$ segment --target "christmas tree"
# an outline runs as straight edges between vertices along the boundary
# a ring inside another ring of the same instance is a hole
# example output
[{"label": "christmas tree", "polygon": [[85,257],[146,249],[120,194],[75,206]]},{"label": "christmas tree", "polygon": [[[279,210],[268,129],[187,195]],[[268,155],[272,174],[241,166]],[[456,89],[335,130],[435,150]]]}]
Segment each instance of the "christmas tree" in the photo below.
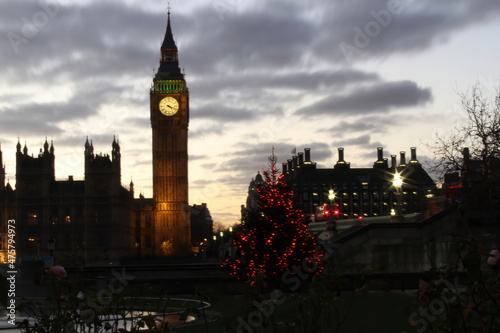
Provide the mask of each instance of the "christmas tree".
[{"label": "christmas tree", "polygon": [[279,282],[287,276],[296,275],[305,271],[309,276],[322,272],[321,252],[316,241],[308,232],[306,218],[295,199],[292,191],[284,180],[283,175],[276,167],[277,156],[273,153],[269,158],[270,169],[263,171],[265,183],[256,189],[260,208],[248,211],[242,222],[243,226],[242,230],[235,235],[234,243],[238,250],[239,255],[235,258],[227,258],[223,263],[223,267],[229,268],[230,274],[249,281],[252,285],[258,276],[263,276],[269,281]]}]

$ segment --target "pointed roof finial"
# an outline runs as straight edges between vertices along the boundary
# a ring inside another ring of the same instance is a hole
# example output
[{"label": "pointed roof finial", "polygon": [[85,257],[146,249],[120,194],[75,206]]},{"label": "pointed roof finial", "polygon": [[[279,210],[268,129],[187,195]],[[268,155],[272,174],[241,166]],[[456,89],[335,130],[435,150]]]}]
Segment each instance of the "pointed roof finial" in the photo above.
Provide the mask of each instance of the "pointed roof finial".
[{"label": "pointed roof finial", "polygon": [[171,27],[170,18],[170,5],[169,3],[167,10],[168,10],[167,14],[168,14],[167,28],[163,43],[162,44],[162,49],[177,49],[173,35]]}]

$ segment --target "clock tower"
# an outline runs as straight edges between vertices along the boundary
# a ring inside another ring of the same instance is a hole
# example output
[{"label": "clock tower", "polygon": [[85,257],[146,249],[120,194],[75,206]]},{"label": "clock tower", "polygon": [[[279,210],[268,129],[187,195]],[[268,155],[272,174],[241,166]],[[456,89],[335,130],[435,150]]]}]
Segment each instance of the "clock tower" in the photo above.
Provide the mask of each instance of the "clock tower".
[{"label": "clock tower", "polygon": [[153,186],[154,218],[154,253],[158,256],[181,256],[190,252],[191,246],[190,214],[188,207],[188,134],[189,112],[189,93],[184,76],[179,67],[178,52],[172,33],[169,10],[166,33],[161,48],[160,65],[153,81],[150,93],[150,115],[152,130]]}]

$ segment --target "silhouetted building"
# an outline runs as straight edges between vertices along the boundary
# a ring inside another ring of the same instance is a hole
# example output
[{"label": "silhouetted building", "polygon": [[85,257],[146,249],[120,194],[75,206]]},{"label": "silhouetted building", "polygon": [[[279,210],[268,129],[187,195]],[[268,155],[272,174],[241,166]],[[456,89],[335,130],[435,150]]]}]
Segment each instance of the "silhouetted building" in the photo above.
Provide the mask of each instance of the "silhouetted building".
[{"label": "silhouetted building", "polygon": [[255,178],[251,181],[248,189],[248,193],[246,202],[246,206],[242,207],[243,212],[247,209],[257,210],[258,208],[259,203],[258,199],[257,188],[258,188],[264,184],[264,180],[260,172],[258,172]]},{"label": "silhouetted building", "polygon": [[150,93],[150,117],[152,129],[153,185],[153,212],[154,216],[153,231],[154,238],[153,247],[153,253],[157,256],[185,255],[191,252],[190,210],[188,206],[188,128],[190,112],[189,103],[189,90],[179,66],[178,51],[172,32],[169,12],[166,32],[161,48],[160,65],[154,78]]},{"label": "silhouetted building", "polygon": [[[292,188],[297,200],[302,206],[305,213],[317,220],[322,218],[326,210],[334,210],[338,218],[347,218],[381,216],[395,214],[399,199],[401,208],[400,214],[421,213],[427,209],[427,199],[433,197],[436,192],[436,185],[417,159],[416,148],[411,148],[411,155],[410,162],[406,162],[405,152],[400,152],[400,161],[398,165],[395,154],[391,156],[391,164],[383,155],[383,150],[380,146],[377,150],[377,159],[374,163],[372,168],[351,168],[351,164],[344,160],[344,148],[338,148],[339,159],[333,168],[317,168],[317,164],[311,160],[311,150],[307,148],[283,164],[284,179]],[[255,206],[255,191],[256,181],[252,179],[247,199],[247,209]],[[399,195],[393,183],[395,173],[401,174],[403,181]]]},{"label": "silhouetted building", "polygon": [[487,157],[471,156],[469,148],[462,149],[462,156],[461,165],[456,165],[456,171],[445,174],[443,189],[450,203],[458,202],[470,209],[489,209],[499,207],[500,198],[500,159],[495,153]]},{"label": "silhouetted building", "polygon": [[[132,256],[134,234],[133,219],[134,213],[133,200],[133,192],[121,186],[120,148],[118,141],[113,139],[111,155],[95,154],[93,144],[87,140],[85,144],[85,180],[76,180],[70,175],[67,180],[55,180],[55,147],[46,141],[36,156],[28,154],[28,148],[26,144],[21,150],[21,145],[18,141],[16,156],[16,190],[12,191],[9,185],[2,184],[4,196],[2,211],[8,211],[7,218],[16,220],[16,249],[18,258],[39,258],[49,255],[48,245],[50,240],[55,240],[57,255],[62,260],[77,262],[81,261],[106,263],[115,262],[120,258]],[[6,218],[2,218],[3,225]]]},{"label": "silhouetted building", "polygon": [[0,261],[6,262],[8,230],[7,220],[16,220],[16,244],[17,258],[36,258],[45,257],[49,254],[48,243],[56,240],[55,252],[58,260],[73,263],[115,263],[122,259],[151,257],[182,256],[192,253],[192,243],[211,236],[211,216],[206,204],[189,207],[188,202],[188,155],[189,91],[179,66],[178,53],[172,32],[169,12],[164,40],[160,49],[160,65],[154,78],[150,92],[150,116],[152,129],[153,185],[153,198],[134,198],[134,184],[130,182],[129,189],[121,185],[121,156],[119,142],[113,138],[111,155],[95,154],[92,142],[87,139],[85,143],[85,180],[75,180],[72,175],[66,180],[55,180],[55,146],[46,141],[37,156],[29,155],[27,147],[18,142],[16,156],[16,190],[5,184],[5,170],[0,149]]},{"label": "silhouetted building", "polygon": [[[9,236],[8,230],[9,220],[14,220],[16,216],[15,213],[15,193],[10,184],[10,183],[5,184],[5,166],[3,160],[2,152],[0,146],[0,263],[8,262],[8,242]],[[10,227],[14,227],[15,229],[15,224]]]},{"label": "silhouetted building", "polygon": [[206,203],[202,203],[201,205],[196,205],[191,206],[191,242],[194,246],[200,248],[204,243],[205,247],[213,235],[212,231],[213,227],[213,221],[209,210]]}]

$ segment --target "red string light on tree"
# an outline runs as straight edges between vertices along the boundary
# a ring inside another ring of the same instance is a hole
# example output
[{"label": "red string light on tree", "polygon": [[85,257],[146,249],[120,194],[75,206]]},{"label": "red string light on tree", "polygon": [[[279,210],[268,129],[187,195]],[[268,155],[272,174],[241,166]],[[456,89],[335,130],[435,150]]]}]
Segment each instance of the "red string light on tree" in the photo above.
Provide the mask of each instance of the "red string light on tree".
[{"label": "red string light on tree", "polygon": [[277,158],[274,153],[269,157],[270,169],[263,171],[265,182],[262,186],[256,189],[258,197],[259,207],[256,211],[249,211],[244,218],[244,229],[235,235],[234,245],[238,248],[241,258],[227,258],[221,265],[229,270],[231,275],[248,280],[253,284],[257,275],[261,274],[267,278],[277,280],[286,272],[297,266],[301,267],[305,264],[315,267],[314,274],[321,273],[323,267],[320,257],[322,253],[318,250],[318,245],[316,241],[308,231],[305,216],[294,197],[293,192],[283,180],[284,176],[276,167]]}]

